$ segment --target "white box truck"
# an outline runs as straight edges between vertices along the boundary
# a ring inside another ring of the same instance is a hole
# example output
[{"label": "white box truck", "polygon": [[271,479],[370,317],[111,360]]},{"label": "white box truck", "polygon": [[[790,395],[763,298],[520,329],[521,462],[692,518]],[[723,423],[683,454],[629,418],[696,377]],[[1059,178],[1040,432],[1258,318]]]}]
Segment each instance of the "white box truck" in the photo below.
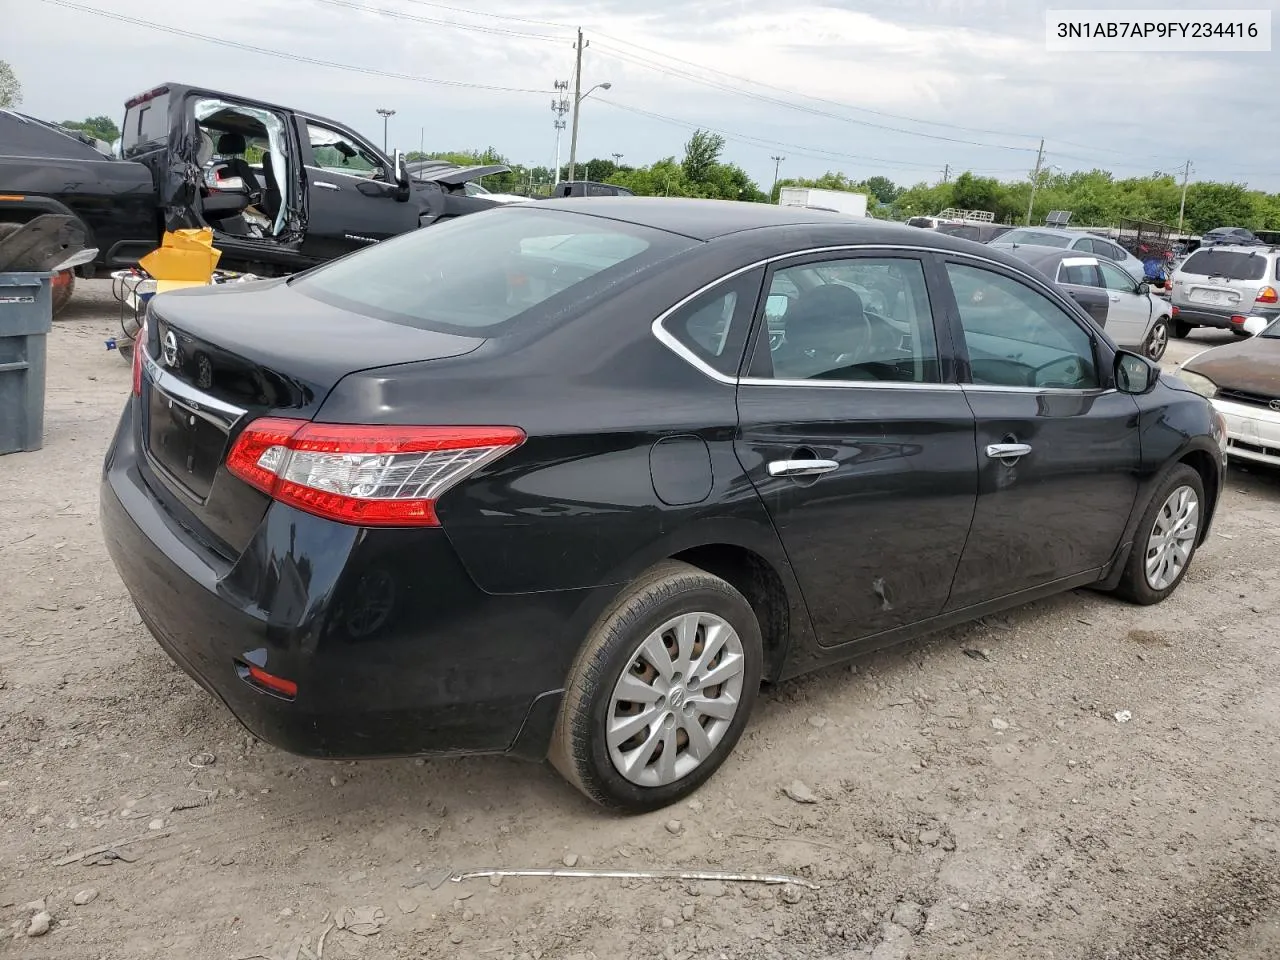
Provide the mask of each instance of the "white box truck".
[{"label": "white box truck", "polygon": [[849,215],[862,217],[866,216],[868,199],[866,195],[847,191],[811,188],[784,187],[780,190],[779,205],[828,210]]}]

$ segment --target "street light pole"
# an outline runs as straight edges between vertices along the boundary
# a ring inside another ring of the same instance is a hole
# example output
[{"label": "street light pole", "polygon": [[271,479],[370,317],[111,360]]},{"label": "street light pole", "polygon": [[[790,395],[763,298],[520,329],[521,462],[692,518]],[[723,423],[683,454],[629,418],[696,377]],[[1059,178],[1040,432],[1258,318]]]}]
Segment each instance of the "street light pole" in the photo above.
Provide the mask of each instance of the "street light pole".
[{"label": "street light pole", "polygon": [[609,90],[612,84],[608,82],[599,83],[582,93],[581,86],[582,51],[588,41],[584,41],[581,28],[577,32],[576,52],[577,51],[574,81],[574,100],[568,175],[568,182],[574,182],[576,173],[576,156],[581,102],[597,89]]},{"label": "street light pole", "polygon": [[383,147],[384,155],[387,151],[388,135],[388,119],[396,113],[395,109],[381,108],[377,108],[376,113],[383,117],[384,130]]}]

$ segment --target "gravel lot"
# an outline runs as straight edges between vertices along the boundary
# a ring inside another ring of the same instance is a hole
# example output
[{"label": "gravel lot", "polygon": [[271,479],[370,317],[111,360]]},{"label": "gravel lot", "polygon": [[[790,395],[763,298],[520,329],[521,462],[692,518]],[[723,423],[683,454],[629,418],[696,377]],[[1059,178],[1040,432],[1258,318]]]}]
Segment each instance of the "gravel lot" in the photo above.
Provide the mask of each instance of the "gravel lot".
[{"label": "gravel lot", "polygon": [[[295,758],[255,741],[169,661],[143,629],[107,558],[96,521],[99,466],[129,384],[128,364],[102,344],[118,328],[106,283],[82,283],[69,315],[52,332],[44,450],[0,458],[0,562],[5,612],[0,639],[0,955],[71,958],[436,958],[965,958],[995,960],[1228,957],[1255,960],[1280,954],[1280,632],[1275,625],[1280,567],[1280,473],[1233,469],[1216,531],[1173,600],[1142,610],[1081,590],[768,690],[735,758],[687,805],[626,820],[598,813],[545,767],[500,759],[332,764]],[[560,866],[773,871],[802,876],[819,887],[555,878],[423,882],[436,871]],[[102,863],[58,863],[70,853],[137,838]],[[1171,362],[1215,341],[1203,333],[1170,349]],[[799,804],[782,791],[797,780],[816,802]]]}]

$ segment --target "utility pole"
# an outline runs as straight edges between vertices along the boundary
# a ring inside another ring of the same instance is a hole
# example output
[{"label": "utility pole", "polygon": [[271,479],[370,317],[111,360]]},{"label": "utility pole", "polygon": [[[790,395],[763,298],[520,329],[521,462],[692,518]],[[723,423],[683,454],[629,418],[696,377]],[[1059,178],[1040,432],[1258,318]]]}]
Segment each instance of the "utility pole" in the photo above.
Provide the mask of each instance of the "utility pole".
[{"label": "utility pole", "polygon": [[576,154],[581,100],[581,89],[582,57],[584,45],[582,28],[578,28],[577,32],[576,53],[576,62],[574,76],[574,89],[573,114],[568,175],[568,181],[572,183],[575,179]]},{"label": "utility pole", "polygon": [[615,152],[610,155],[614,158],[616,168],[619,167],[621,160],[624,155],[618,152]]},{"label": "utility pole", "polygon": [[1184,166],[1184,173],[1182,185],[1180,206],[1177,231],[1180,236],[1183,231],[1186,198],[1190,172],[1191,172],[1191,161],[1187,160]]},{"label": "utility pole", "polygon": [[1030,227],[1035,195],[1044,155],[1044,140],[1041,138],[1035,167],[1032,177],[1031,193],[1027,210],[1026,221],[1026,225]]},{"label": "utility pole", "polygon": [[384,129],[383,147],[384,155],[387,151],[387,146],[388,138],[387,133],[389,117],[394,115],[397,112],[393,109],[383,108],[377,108],[376,113],[383,117]]},{"label": "utility pole", "polygon": [[551,102],[551,108],[555,116],[554,127],[556,132],[555,151],[555,163],[553,173],[553,185],[560,180],[561,136],[566,126],[564,115],[569,112],[570,104],[567,95],[569,82],[556,80],[554,84],[556,95]]},{"label": "utility pole", "polygon": [[425,156],[424,144],[425,142],[425,127],[420,127],[420,148],[419,153],[423,156]]},{"label": "utility pole", "polygon": [[941,183],[946,184],[949,182],[949,163],[944,165],[943,178]]},{"label": "utility pole", "polygon": [[769,158],[775,161],[775,173],[770,193],[770,202],[773,203],[773,195],[777,188],[778,181],[781,162],[785,161],[787,157],[780,155],[776,155]]}]

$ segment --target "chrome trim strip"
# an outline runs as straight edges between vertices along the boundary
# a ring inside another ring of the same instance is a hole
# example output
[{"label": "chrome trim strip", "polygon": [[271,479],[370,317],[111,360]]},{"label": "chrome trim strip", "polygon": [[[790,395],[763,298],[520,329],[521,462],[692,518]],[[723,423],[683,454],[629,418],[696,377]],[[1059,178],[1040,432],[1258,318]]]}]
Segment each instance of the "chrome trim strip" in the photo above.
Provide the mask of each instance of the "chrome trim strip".
[{"label": "chrome trim strip", "polygon": [[[789,252],[761,259],[734,270],[702,286],[661,313],[651,324],[651,330],[656,339],[687,363],[706,376],[720,383],[733,386],[846,387],[869,389],[909,389],[933,391],[955,391],[976,386],[971,384],[880,381],[791,380],[729,376],[713,368],[678,340],[665,327],[665,321],[688,303],[710,290],[746,272],[778,262],[827,253],[867,251],[893,251],[948,256],[972,261],[1019,273],[1032,285],[1057,298],[1065,297],[1042,280],[1015,267],[970,253],[920,245],[869,243],[827,246]],[[990,390],[1080,395],[1081,391],[1055,388],[981,387]]]},{"label": "chrome trim strip", "polygon": [[228,431],[248,410],[222,401],[187,384],[171,374],[165,372],[146,350],[144,345],[138,344],[136,349],[141,349],[144,371],[154,386],[165,396],[176,400],[204,419]]},{"label": "chrome trim strip", "polygon": [[1082,389],[1055,387],[1033,387],[1011,386],[976,384],[963,384],[959,387],[967,392],[1021,393],[1035,395],[1066,395],[1080,397],[1099,397],[1119,392],[1114,388],[1086,388]]}]

